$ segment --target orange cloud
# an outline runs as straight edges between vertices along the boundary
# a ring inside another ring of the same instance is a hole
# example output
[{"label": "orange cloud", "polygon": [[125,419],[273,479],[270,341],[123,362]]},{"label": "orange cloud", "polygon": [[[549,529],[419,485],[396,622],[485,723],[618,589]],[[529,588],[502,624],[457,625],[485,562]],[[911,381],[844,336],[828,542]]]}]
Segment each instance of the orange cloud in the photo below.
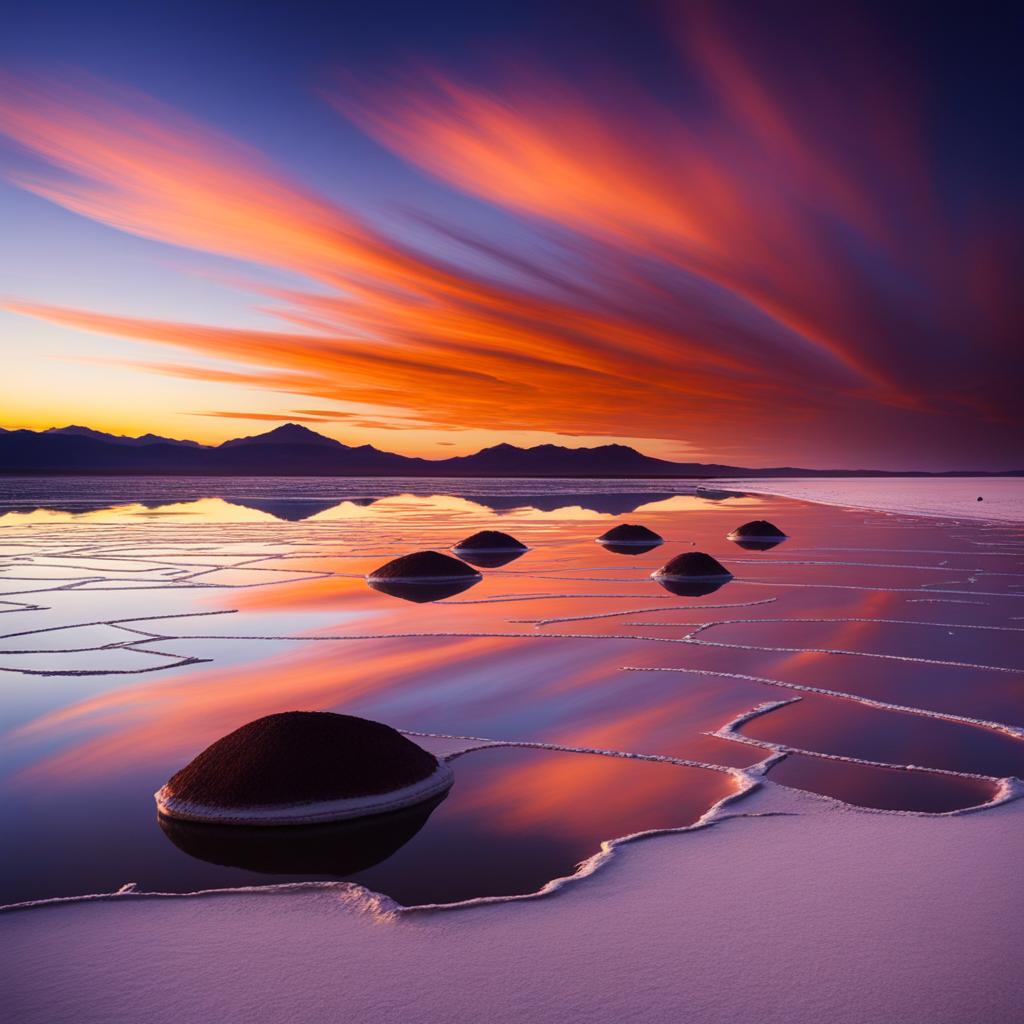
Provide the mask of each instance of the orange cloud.
[{"label": "orange cloud", "polygon": [[[0,131],[63,175],[21,177],[23,186],[85,216],[145,237],[299,273],[318,288],[264,290],[286,330],[243,330],[14,302],[9,309],[75,328],[179,348],[197,358],[234,362],[238,369],[147,363],[156,372],[256,387],[317,400],[385,407],[361,422],[377,427],[463,428],[686,440],[697,449],[763,454],[800,437],[848,437],[850,426],[872,420],[921,426],[914,415],[949,424],[951,411],[999,422],[1013,417],[999,398],[984,403],[982,381],[1005,349],[1007,317],[988,316],[992,345],[964,304],[948,298],[966,277],[958,257],[916,259],[890,221],[893,194],[902,204],[901,228],[927,221],[927,189],[914,194],[914,132],[898,133],[905,111],[868,109],[881,126],[858,137],[863,153],[892,191],[882,198],[820,125],[703,24],[686,34],[686,63],[716,102],[699,116],[621,86],[616,107],[558,81],[524,73],[498,95],[441,77],[337,104],[369,133],[410,161],[454,186],[541,223],[565,260],[557,274],[545,263],[449,231],[468,248],[514,271],[518,287],[427,254],[373,228],[348,209],[297,184],[257,152],[148,98],[82,82],[73,88],[25,80],[8,81],[0,106]],[[1014,302],[1000,280],[1000,266],[977,241],[971,287],[993,301]],[[937,298],[897,310],[870,261],[897,268],[897,289]],[[944,343],[922,363],[905,355],[904,341],[939,336]],[[954,375],[949,364],[965,344],[971,356]]]}]

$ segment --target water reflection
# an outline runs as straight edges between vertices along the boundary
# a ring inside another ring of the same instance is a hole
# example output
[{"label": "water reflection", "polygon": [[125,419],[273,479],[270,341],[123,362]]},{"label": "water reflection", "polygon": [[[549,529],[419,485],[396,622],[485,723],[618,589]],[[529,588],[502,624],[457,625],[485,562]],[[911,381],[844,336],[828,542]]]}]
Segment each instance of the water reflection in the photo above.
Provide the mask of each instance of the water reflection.
[{"label": "water reflection", "polygon": [[159,827],[175,846],[190,856],[215,865],[240,868],[265,874],[314,875],[343,878],[381,863],[412,839],[426,823],[435,809],[447,796],[447,792],[420,804],[389,813],[317,826],[249,827],[188,822],[157,815]]},{"label": "water reflection", "polygon": [[460,594],[480,582],[480,577],[468,577],[461,579],[454,579],[438,581],[428,581],[391,580],[376,578],[368,579],[367,584],[372,590],[406,601],[419,604],[435,602]]},{"label": "water reflection", "polygon": [[[363,483],[375,492],[334,498],[271,494],[264,496],[236,493],[232,486],[196,485],[194,481],[151,481],[147,485],[164,492],[159,497],[145,498],[134,493],[147,483],[133,480],[119,486],[112,498],[48,498],[36,500],[13,498],[0,503],[0,520],[31,522],[86,521],[96,519],[123,519],[156,516],[198,516],[207,521],[220,522],[272,520],[295,523],[316,520],[343,518],[403,497],[421,500],[429,495],[417,492],[422,482],[411,480],[399,480],[393,488],[381,487],[379,481]],[[723,498],[711,493],[695,494],[689,487],[673,491],[528,493],[476,494],[460,488],[446,489],[446,481],[439,480],[429,496],[436,498],[454,498],[465,507],[502,516],[585,512],[600,516],[613,516],[651,509],[666,511],[696,509]],[[733,505],[758,504],[758,500],[738,493],[722,496],[732,499]],[[354,481],[342,481],[350,486]]]},{"label": "water reflection", "polygon": [[481,568],[498,568],[511,563],[522,557],[526,553],[526,549],[515,551],[494,551],[490,552],[457,550],[458,555],[465,561]]},{"label": "water reflection", "polygon": [[787,538],[752,540],[734,537],[728,538],[739,547],[746,550],[761,551],[767,551],[783,543]]},{"label": "water reflection", "polygon": [[630,543],[620,543],[613,541],[602,541],[602,547],[606,550],[615,554],[634,556],[644,554],[660,546],[663,541],[659,541],[640,543],[636,542]]},{"label": "water reflection", "polygon": [[[777,517],[793,535],[785,559],[745,556],[728,546],[744,570],[721,597],[724,580],[649,580],[662,557],[624,559],[594,543],[615,504],[577,482],[542,488],[537,481],[496,482],[506,493],[470,499],[443,492],[452,482],[397,481],[393,495],[378,481],[318,482],[313,499],[298,493],[295,481],[190,482],[224,495],[199,499],[154,481],[105,481],[114,510],[4,517],[5,599],[14,607],[4,643],[0,799],[18,849],[1,883],[8,899],[111,890],[130,878],[150,889],[176,890],[251,883],[255,867],[227,867],[188,857],[152,824],[152,793],[187,754],[249,719],[294,707],[364,715],[407,729],[685,757],[721,765],[755,762],[763,750],[707,735],[755,706],[794,694],[756,679],[855,693],[882,702],[1020,724],[1020,674],[971,666],[1019,667],[1019,531],[880,516],[768,498],[637,492],[612,497],[668,539],[668,555],[688,546],[721,554],[726,533],[744,518]],[[593,852],[601,839],[635,827],[629,812],[645,806],[671,813],[687,799],[681,791],[646,800],[638,782],[620,783],[619,769],[571,769],[539,755],[499,774],[470,814],[465,770],[477,755],[456,759],[457,790],[413,837],[383,861],[354,872],[400,898],[417,899],[420,874],[436,892],[486,893],[495,864],[504,885],[534,887]],[[809,750],[985,773],[1019,766],[1015,739],[978,728],[962,734],[879,708],[864,713],[806,696],[807,706],[752,720],[742,731]],[[363,577],[392,555],[429,544],[442,550],[472,532],[512,525],[531,553],[469,594],[416,592],[395,601],[368,588]],[[905,772],[865,789],[866,770],[845,768],[835,795],[920,808],[919,794],[901,789]],[[79,510],[94,505],[92,483],[57,481],[38,504]],[[834,762],[790,759],[775,778],[822,787]],[[267,881],[275,870],[335,877],[322,861],[277,862],[267,853]],[[444,881],[433,866],[452,858],[468,882]],[[19,667],[65,674],[52,686],[18,673]],[[960,787],[955,776],[929,776],[926,786]],[[477,495],[491,485],[477,480],[461,493]],[[721,623],[679,642],[709,618]],[[700,775],[689,779],[690,794],[704,794]],[[171,654],[204,659],[176,667]],[[877,655],[826,654],[828,648]]]},{"label": "water reflection", "polygon": [[978,806],[992,800],[996,794],[996,784],[990,781],[915,770],[875,766],[798,754],[790,754],[769,771],[769,778],[785,785],[838,799],[851,804],[876,809],[942,813]]},{"label": "water reflection", "polygon": [[694,597],[707,596],[719,590],[731,581],[732,577],[725,577],[701,580],[697,579],[689,580],[679,577],[672,577],[655,575],[652,578],[667,591],[677,596]]}]

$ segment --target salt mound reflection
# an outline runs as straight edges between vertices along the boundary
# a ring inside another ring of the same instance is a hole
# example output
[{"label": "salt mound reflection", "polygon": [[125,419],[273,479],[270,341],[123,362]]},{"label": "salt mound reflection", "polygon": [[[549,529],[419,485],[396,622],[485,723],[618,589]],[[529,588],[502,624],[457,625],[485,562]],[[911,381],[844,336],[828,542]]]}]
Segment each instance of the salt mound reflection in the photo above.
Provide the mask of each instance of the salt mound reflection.
[{"label": "salt mound reflection", "polygon": [[190,856],[212,864],[270,874],[333,876],[341,878],[370,868],[386,860],[413,838],[423,827],[435,809],[447,796],[446,792],[417,805],[388,813],[317,826],[265,827],[231,826],[173,820],[162,815],[158,816],[159,827],[174,845]]}]

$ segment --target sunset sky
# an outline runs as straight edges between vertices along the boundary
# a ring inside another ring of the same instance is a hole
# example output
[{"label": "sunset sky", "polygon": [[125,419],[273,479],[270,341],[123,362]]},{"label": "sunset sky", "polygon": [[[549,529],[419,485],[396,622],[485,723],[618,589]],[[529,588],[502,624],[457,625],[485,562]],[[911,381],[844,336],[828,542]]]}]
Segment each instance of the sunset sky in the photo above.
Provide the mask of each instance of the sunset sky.
[{"label": "sunset sky", "polygon": [[122,433],[155,432],[213,442],[295,420],[342,441],[439,459],[499,442],[585,444],[621,441],[662,457],[761,465],[994,470],[1023,466],[1021,230],[1020,25],[998,4],[952,13],[932,4],[672,3],[295,3],[291,6],[40,2],[6,14],[0,52],[1,426],[38,428],[77,423]]}]

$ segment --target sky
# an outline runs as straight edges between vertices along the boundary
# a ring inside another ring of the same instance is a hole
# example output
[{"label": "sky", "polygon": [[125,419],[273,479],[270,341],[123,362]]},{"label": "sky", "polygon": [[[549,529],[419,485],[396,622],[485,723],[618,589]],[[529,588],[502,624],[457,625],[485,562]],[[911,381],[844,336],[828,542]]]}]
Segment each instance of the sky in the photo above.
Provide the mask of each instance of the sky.
[{"label": "sky", "polygon": [[150,431],[212,443],[294,421],[346,442],[439,459],[497,443],[586,445],[618,441],[660,457],[747,465],[940,470],[1021,468],[1024,307],[1018,282],[1022,235],[1019,16],[1004,5],[623,2],[353,3],[38,3],[7,13],[0,41],[0,339],[0,427],[37,429],[74,423],[131,435]]}]

